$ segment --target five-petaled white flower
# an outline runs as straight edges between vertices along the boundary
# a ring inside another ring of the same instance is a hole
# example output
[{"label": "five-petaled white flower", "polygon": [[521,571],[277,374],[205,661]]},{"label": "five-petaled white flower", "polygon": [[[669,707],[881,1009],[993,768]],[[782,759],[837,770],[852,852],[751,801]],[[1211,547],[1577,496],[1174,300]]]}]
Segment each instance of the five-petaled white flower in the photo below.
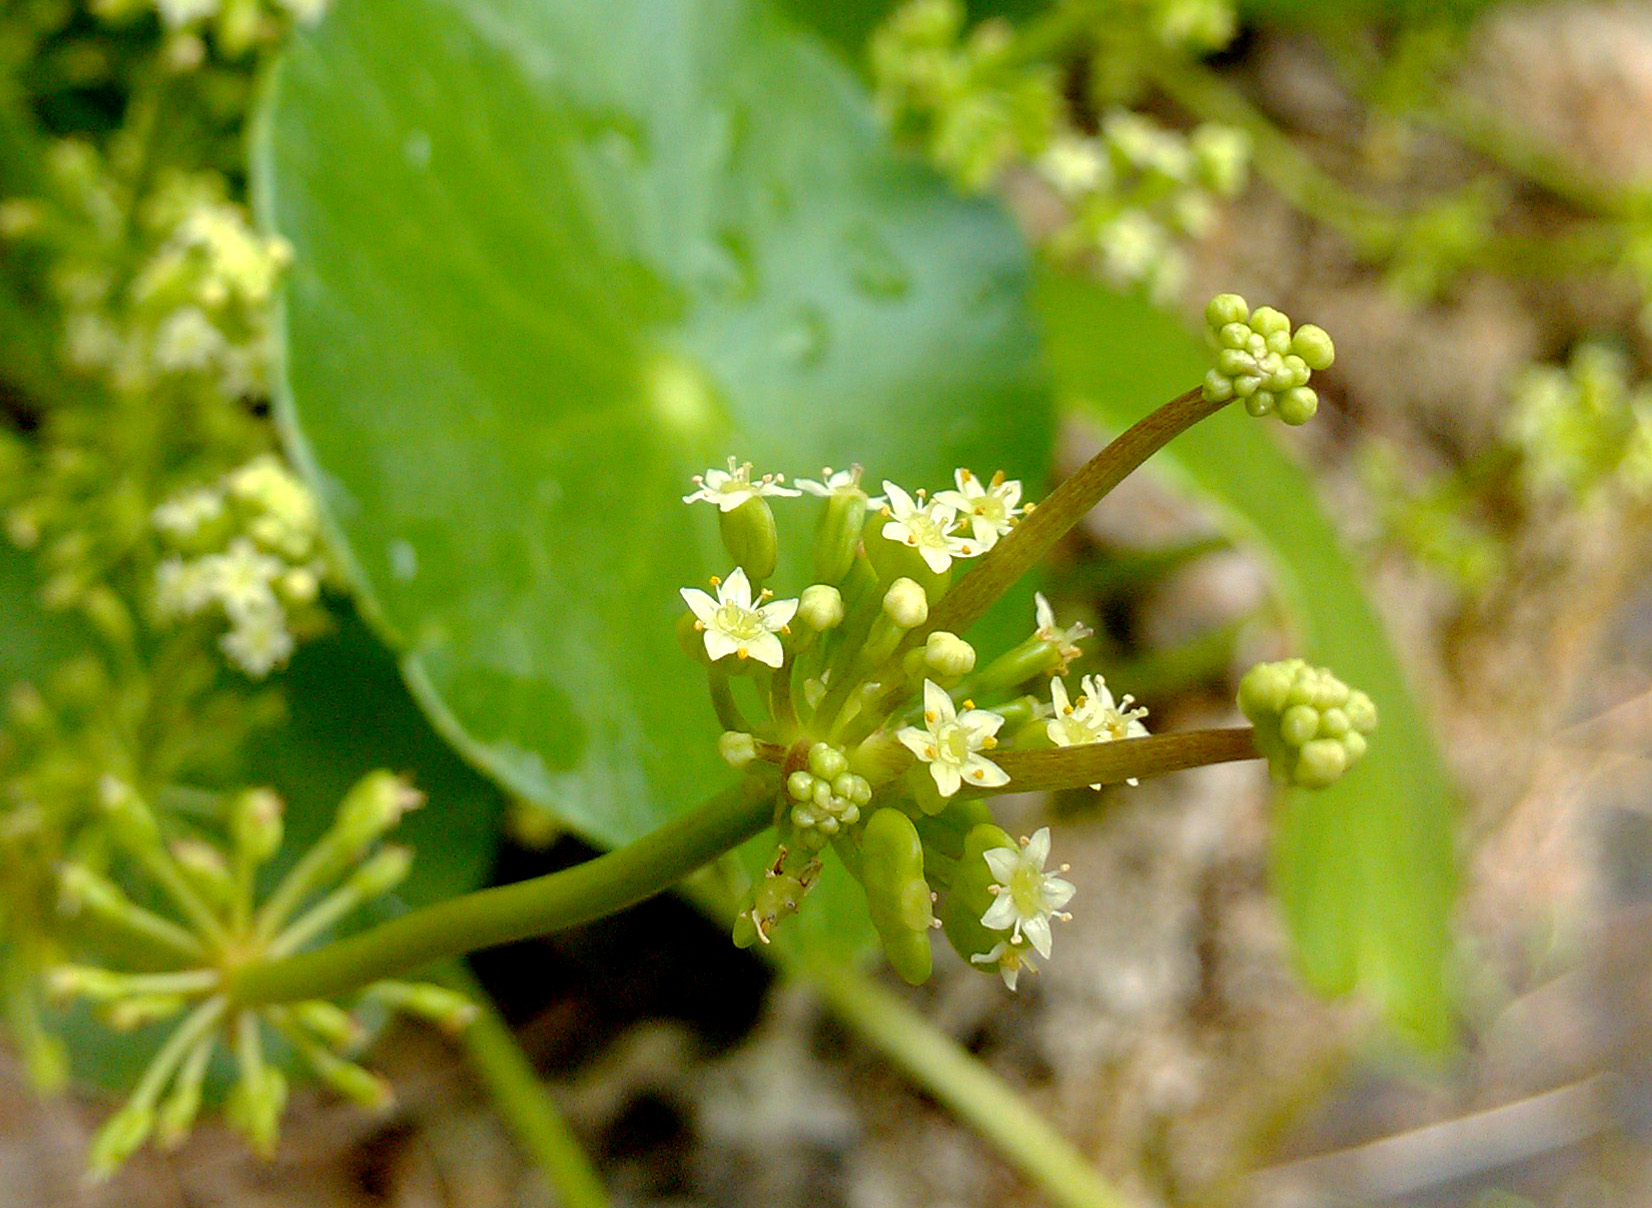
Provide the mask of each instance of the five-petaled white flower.
[{"label": "five-petaled white flower", "polygon": [[891,518],[882,526],[881,535],[887,539],[899,542],[917,550],[931,570],[938,573],[948,570],[954,557],[969,557],[983,552],[980,543],[971,537],[953,535],[957,519],[957,509],[933,499],[916,501],[904,489],[886,479],[883,485],[889,501],[882,511]]},{"label": "five-petaled white flower", "polygon": [[985,487],[969,469],[960,468],[955,471],[956,490],[937,492],[934,498],[937,502],[954,508],[969,521],[982,552],[991,549],[998,539],[1009,532],[1021,510],[1019,506],[1022,490],[1020,480],[1006,480],[1004,473],[999,470]]},{"label": "five-petaled white flower", "polygon": [[[1070,702],[1064,680],[1053,677],[1050,684],[1054,715],[1046,725],[1047,735],[1058,747],[1074,746],[1147,736],[1148,732],[1141,720],[1148,712],[1145,707],[1132,707],[1135,699],[1128,694],[1116,703],[1102,676],[1088,675],[1081,680],[1082,695]],[[1127,782],[1133,785],[1138,781],[1132,778]],[[1101,784],[1093,784],[1092,789],[1099,789]]]},{"label": "five-petaled white flower", "polygon": [[970,957],[971,963],[984,966],[996,964],[1005,985],[1012,992],[1016,991],[1019,974],[1023,968],[1030,973],[1037,973],[1037,968],[1026,950],[1009,941],[1000,941],[988,952],[975,954]]},{"label": "five-petaled white flower", "polygon": [[1091,635],[1093,631],[1081,621],[1064,628],[1059,626],[1047,598],[1041,593],[1035,593],[1035,614],[1036,628],[1035,635],[1039,640],[1056,645],[1060,659],[1060,665],[1051,671],[1051,675],[1064,674],[1071,661],[1079,657],[1082,652],[1077,643]]},{"label": "five-petaled white flower", "polygon": [[750,658],[778,669],[783,661],[783,649],[777,634],[783,632],[798,608],[797,599],[766,601],[771,593],[765,590],[754,605],[749,581],[744,570],[737,566],[725,580],[711,580],[718,593],[716,600],[700,589],[682,588],[680,594],[696,618],[696,628],[702,631],[708,655],[715,661],[732,654],[742,659]]},{"label": "five-petaled white flower", "polygon": [[[1048,958],[1051,950],[1050,918],[1069,918],[1061,910],[1076,892],[1075,887],[1057,874],[1043,871],[1050,849],[1050,830],[1045,826],[1015,846],[992,848],[983,855],[993,875],[995,900],[981,918],[983,927],[999,931],[1010,930],[1010,944],[1019,943],[1024,936],[1041,956]],[[1065,872],[1068,866],[1062,865],[1058,871]]]},{"label": "five-petaled white flower", "polygon": [[692,493],[683,497],[685,503],[704,501],[713,503],[723,512],[732,511],[754,498],[765,496],[797,497],[802,493],[798,490],[784,487],[784,475],[765,474],[754,482],[751,477],[752,463],[738,463],[732,455],[728,460],[728,471],[711,468],[703,475],[696,475],[691,480],[697,489]]},{"label": "five-petaled white flower", "polygon": [[979,752],[996,746],[995,734],[1005,721],[1002,716],[988,710],[975,709],[966,701],[966,710],[959,714],[946,690],[926,679],[924,687],[924,727],[908,726],[897,732],[896,738],[927,765],[941,796],[951,797],[965,781],[977,787],[997,787],[1009,782],[1009,775]]},{"label": "five-petaled white flower", "polygon": [[[796,479],[796,484],[803,492],[820,497],[828,497],[837,494],[865,493],[860,483],[864,472],[862,466],[854,465],[846,470],[835,471],[830,467],[822,468],[822,480]],[[870,508],[881,508],[886,503],[882,496],[868,497],[867,503]]]}]

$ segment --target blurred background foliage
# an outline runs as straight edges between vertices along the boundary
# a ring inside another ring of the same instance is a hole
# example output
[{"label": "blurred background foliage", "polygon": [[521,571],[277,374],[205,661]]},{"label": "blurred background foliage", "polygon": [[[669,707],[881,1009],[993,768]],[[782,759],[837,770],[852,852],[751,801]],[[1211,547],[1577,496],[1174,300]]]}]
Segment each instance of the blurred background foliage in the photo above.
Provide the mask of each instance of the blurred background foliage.
[{"label": "blurred background foliage", "polygon": [[[284,796],[294,851],[323,828],[344,787],[376,766],[407,773],[432,802],[402,828],[419,857],[399,896],[409,906],[567,862],[638,835],[714,786],[713,726],[668,635],[677,586],[723,568],[675,500],[689,475],[731,452],[797,475],[854,458],[893,478],[943,484],[951,465],[1000,464],[1032,481],[1199,379],[1204,354],[1183,323],[1203,295],[1231,287],[1329,327],[1342,354],[1315,429],[1288,440],[1224,414],[1175,445],[1160,484],[1117,499],[1050,569],[1047,590],[1101,630],[1109,679],[1166,720],[1222,717],[1243,661],[1297,646],[1379,698],[1385,726],[1361,774],[1330,794],[1270,802],[1259,785],[1185,778],[1157,797],[1060,800],[1094,874],[1092,952],[1002,1017],[948,978],[928,1001],[945,1026],[1032,1090],[1142,1202],[1229,1198],[1634,1203],[1641,1006],[1624,1011],[1645,956],[1608,923],[1638,917],[1646,502],[1652,475],[1652,411],[1643,382],[1652,240],[1642,133],[1652,121],[1652,31],[1641,7],[1173,1],[1057,5],[657,4],[416,3],[385,11],[346,0],[327,18],[292,0],[15,2],[0,17],[0,487],[9,539],[0,567],[6,1020],[34,1079],[120,1083],[144,1052],[39,999],[31,974],[78,942],[57,916],[52,875],[58,861],[109,859],[89,804],[106,773],[140,785],[183,835],[211,829],[231,789],[267,783]],[[818,1177],[824,1202],[929,1202],[1004,1192],[1003,1172],[953,1155],[927,1174],[877,1172],[949,1150],[919,1112],[887,1148],[858,1143],[847,1102],[876,1130],[879,1075],[808,1052],[809,1013],[778,993],[742,1049],[767,978],[679,907],[653,911],[480,964],[620,1187],[728,1204]],[[798,936],[845,959],[864,946],[858,902],[825,886]],[[1313,1004],[1283,969],[1330,993],[1353,990],[1437,1062],[1394,1055],[1358,1008]],[[290,457],[321,513],[236,485],[271,450]],[[766,1150],[753,1141],[754,1104],[789,1087],[801,1106]],[[268,568],[277,612],[237,612],[236,566]],[[216,516],[286,524],[242,551]]]}]

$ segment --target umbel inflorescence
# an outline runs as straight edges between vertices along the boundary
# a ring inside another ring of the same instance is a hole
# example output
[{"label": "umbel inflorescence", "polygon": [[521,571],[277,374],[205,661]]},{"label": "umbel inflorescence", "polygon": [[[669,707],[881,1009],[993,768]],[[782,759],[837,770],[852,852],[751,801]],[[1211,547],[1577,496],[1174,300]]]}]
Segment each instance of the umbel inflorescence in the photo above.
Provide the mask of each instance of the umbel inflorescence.
[{"label": "umbel inflorescence", "polygon": [[[1301,786],[1328,785],[1361,756],[1376,715],[1369,699],[1299,661],[1256,668],[1246,679],[1240,702],[1255,729],[1149,738],[1142,709],[1094,672],[1073,673],[1089,631],[1082,623],[1063,625],[1039,594],[1030,636],[993,658],[984,658],[961,632],[1115,481],[1175,432],[1237,398],[1253,416],[1276,413],[1288,423],[1303,423],[1318,405],[1308,375],[1332,362],[1332,343],[1322,330],[1225,294],[1212,302],[1206,318],[1219,357],[1203,388],[1166,406],[1173,418],[1131,446],[1128,434],[1035,509],[1018,480],[959,467],[951,487],[932,492],[883,480],[873,496],[858,465],[794,483],[736,460],[695,477],[685,503],[712,505],[732,566],[703,588],[684,588],[679,638],[707,673],[725,761],[772,786],[777,837],[774,859],[741,904],[733,936],[740,945],[769,941],[777,925],[800,908],[828,858],[838,858],[865,890],[868,910],[891,966],[915,984],[931,973],[930,931],[939,927],[963,959],[1016,987],[1020,974],[1051,952],[1053,928],[1076,891],[1063,866],[1048,870],[1050,832],[1015,839],[997,826],[986,798],[1011,789],[1133,783],[1139,775],[1233,758],[1267,757],[1281,780]],[[779,566],[780,535],[771,503],[806,496],[820,499],[812,543],[812,581],[795,596],[779,596],[766,584]],[[748,717],[732,690],[735,677],[752,679],[764,713]]]}]

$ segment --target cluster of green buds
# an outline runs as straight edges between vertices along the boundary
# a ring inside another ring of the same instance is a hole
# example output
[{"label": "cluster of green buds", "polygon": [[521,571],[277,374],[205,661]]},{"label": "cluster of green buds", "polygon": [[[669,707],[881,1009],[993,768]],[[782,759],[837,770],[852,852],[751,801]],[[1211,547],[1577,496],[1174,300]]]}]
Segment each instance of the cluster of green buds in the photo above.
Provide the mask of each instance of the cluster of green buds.
[{"label": "cluster of green buds", "polygon": [[1336,354],[1329,334],[1315,324],[1303,324],[1293,329],[1289,316],[1267,305],[1252,310],[1238,294],[1221,294],[1211,300],[1205,313],[1208,335],[1217,350],[1216,365],[1207,374],[1202,389],[1206,400],[1220,403],[1238,398],[1253,417],[1276,413],[1283,422],[1295,426],[1306,422],[1317,412],[1318,395],[1308,384],[1311,372],[1330,368]]},{"label": "cluster of green buds", "polygon": [[1256,665],[1240,680],[1238,706],[1255,728],[1256,747],[1266,755],[1276,778],[1287,784],[1310,788],[1329,787],[1362,758],[1367,748],[1367,736],[1377,727],[1377,709],[1367,694],[1346,685],[1325,668],[1314,667],[1299,659]]},{"label": "cluster of green buds", "polygon": [[1575,351],[1567,367],[1535,366],[1525,371],[1513,388],[1514,403],[1506,429],[1507,439],[1520,452],[1522,477],[1533,497],[1563,495],[1580,500],[1590,499],[1609,486],[1637,503],[1652,499],[1652,384],[1631,382],[1628,358],[1621,351],[1598,344],[1585,344]]},{"label": "cluster of green buds", "polygon": [[212,486],[191,489],[163,503],[152,512],[152,523],[172,551],[156,568],[156,607],[163,618],[186,618],[220,613],[230,626],[219,642],[226,657],[255,679],[285,663],[295,647],[295,635],[316,631],[326,620],[318,598],[330,572],[321,537],[319,510],[309,489],[274,454],[263,454],[224,476]]},{"label": "cluster of green buds", "polygon": [[[61,999],[89,1001],[109,1027],[126,1030],[177,1020],[125,1102],[96,1135],[88,1159],[92,1177],[106,1178],[151,1137],[165,1147],[185,1140],[204,1104],[215,1095],[214,1054],[226,1051],[235,1072],[224,1101],[226,1118],[258,1153],[269,1154],[276,1142],[289,1084],[282,1064],[295,1063],[343,1096],[378,1111],[393,1100],[389,1084],[351,1059],[369,1035],[365,1021],[395,1009],[459,1031],[474,1017],[475,1007],[459,994],[431,983],[375,982],[362,990],[351,1012],[325,999],[252,1007],[237,1003],[227,989],[229,975],[249,963],[277,959],[303,949],[394,889],[410,870],[411,852],[380,841],[420,799],[403,781],[379,771],[361,780],[342,800],[331,828],[282,875],[266,898],[255,900],[258,874],[281,850],[282,803],[265,789],[241,793],[229,804],[225,841],[220,845],[197,834],[171,835],[129,785],[111,777],[102,785],[102,808],[126,865],[107,869],[71,862],[60,870],[62,908],[87,938],[112,937],[148,955],[139,973],[92,964],[63,963],[47,971],[48,988]],[[166,914],[140,903],[158,894],[173,910]],[[143,883],[143,893],[128,893],[122,877]]]},{"label": "cluster of green buds", "polygon": [[[984,659],[962,633],[1131,469],[1177,431],[1288,374],[1277,400],[1250,410],[1294,419],[1307,368],[1331,363],[1330,339],[1266,307],[1255,314],[1229,294],[1211,305],[1215,333],[1235,323],[1262,343],[1243,347],[1262,371],[1238,388],[1221,374],[1222,396],[1191,390],[1119,438],[1034,509],[1017,480],[956,469],[951,489],[910,491],[885,479],[879,496],[868,495],[859,466],[789,483],[737,460],[694,477],[684,503],[713,507],[733,569],[704,589],[684,587],[678,641],[706,671],[712,704],[722,725],[719,754],[773,802],[775,856],[740,902],[733,938],[740,945],[770,942],[776,928],[799,909],[832,856],[859,882],[888,963],[908,981],[922,982],[932,971],[931,932],[940,928],[962,959],[1011,986],[1051,949],[1053,927],[1076,890],[1049,861],[1048,830],[1017,840],[998,827],[986,800],[1002,792],[1134,783],[1139,776],[1232,759],[1266,757],[1280,780],[1325,786],[1358,760],[1376,717],[1369,700],[1324,674],[1289,664],[1253,671],[1240,699],[1255,728],[1149,736],[1143,709],[1092,672],[1068,681],[1089,628],[1059,622],[1048,600],[1035,593],[1032,634],[1003,653]],[[808,584],[786,597],[765,585],[782,570],[774,501],[817,499]]]},{"label": "cluster of green buds", "polygon": [[983,189],[994,183],[1008,165],[1048,142],[1058,124],[1060,108],[1058,78],[1048,66],[1028,63],[1018,52],[1013,27],[1001,20],[984,21],[965,34],[966,12],[960,0],[908,0],[875,32],[871,45],[871,61],[879,106],[898,132],[923,142],[934,162],[967,190]]},{"label": "cluster of green buds", "polygon": [[1249,139],[1240,129],[1203,123],[1188,134],[1167,129],[1132,111],[1117,108],[1104,118],[1098,136],[1067,130],[1057,135],[1034,161],[1034,169],[1069,207],[1069,217],[1050,237],[1051,252],[1068,259],[1095,260],[1103,277],[1120,288],[1145,287],[1153,297],[1166,301],[1178,295],[1186,281],[1187,259],[1182,243],[1207,235],[1217,215],[1216,201],[1235,196],[1243,188],[1248,174]]}]

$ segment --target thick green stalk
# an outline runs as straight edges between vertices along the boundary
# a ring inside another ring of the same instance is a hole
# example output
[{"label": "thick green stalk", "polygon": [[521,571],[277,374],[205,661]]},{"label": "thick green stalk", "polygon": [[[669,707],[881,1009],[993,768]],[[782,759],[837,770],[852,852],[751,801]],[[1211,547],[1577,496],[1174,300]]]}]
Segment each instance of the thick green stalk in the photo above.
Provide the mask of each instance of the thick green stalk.
[{"label": "thick green stalk", "polygon": [[1247,727],[1188,731],[1042,750],[993,752],[992,758],[1011,778],[1009,783],[991,793],[1045,791],[1114,783],[1219,763],[1262,758],[1255,745],[1253,728]]},{"label": "thick green stalk", "polygon": [[1129,1208],[1126,1199],[1062,1136],[1009,1087],[967,1051],[894,996],[848,965],[799,966],[796,970],[846,1025],[877,1047],[918,1084],[969,1125],[1062,1208]]},{"label": "thick green stalk", "polygon": [[248,964],[231,976],[226,990],[239,1006],[330,997],[418,967],[428,962],[559,930],[606,916],[661,892],[704,864],[765,830],[773,822],[772,785],[751,778],[631,844],[569,869],[524,882],[470,893],[411,913],[325,947],[272,962]]},{"label": "thick green stalk", "polygon": [[596,1171],[504,1020],[498,1015],[486,993],[465,968],[457,963],[442,972],[441,980],[464,993],[477,1005],[479,1012],[460,1037],[476,1073],[523,1150],[533,1160],[548,1181],[561,1208],[609,1208],[610,1201]]}]

